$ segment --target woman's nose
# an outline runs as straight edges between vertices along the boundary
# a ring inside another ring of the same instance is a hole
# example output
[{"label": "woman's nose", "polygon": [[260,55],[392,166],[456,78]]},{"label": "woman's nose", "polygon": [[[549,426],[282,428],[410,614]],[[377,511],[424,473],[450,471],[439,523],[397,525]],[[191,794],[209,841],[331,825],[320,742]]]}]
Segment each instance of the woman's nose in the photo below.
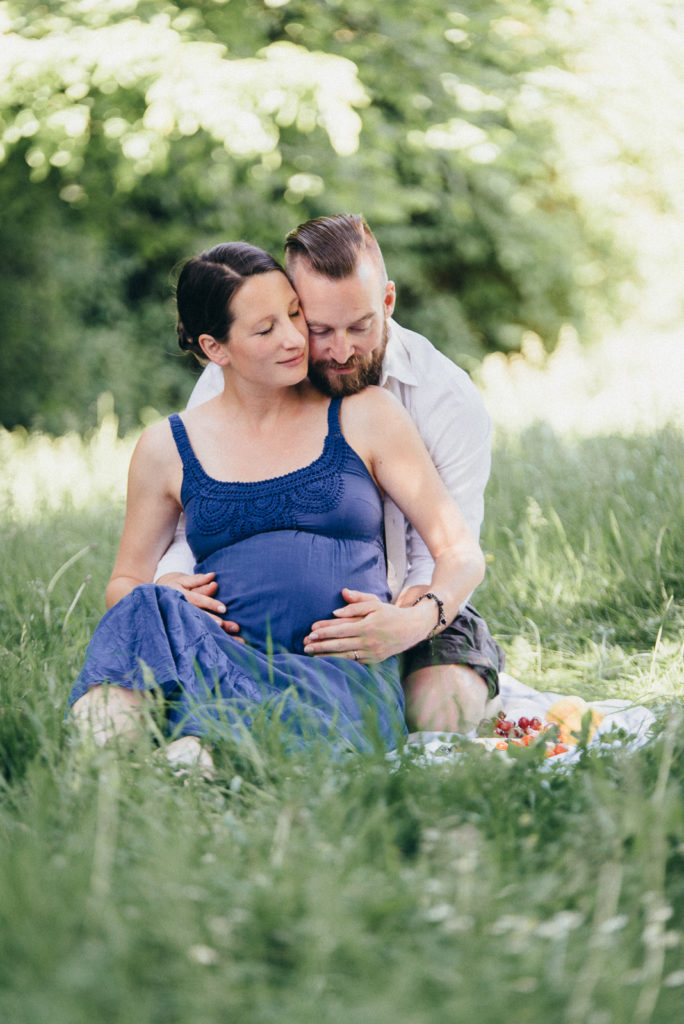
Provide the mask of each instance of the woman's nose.
[{"label": "woman's nose", "polygon": [[302,347],[302,339],[308,341],[308,329],[304,321],[300,323],[294,322],[290,320],[286,334],[286,343],[289,347],[298,348]]}]

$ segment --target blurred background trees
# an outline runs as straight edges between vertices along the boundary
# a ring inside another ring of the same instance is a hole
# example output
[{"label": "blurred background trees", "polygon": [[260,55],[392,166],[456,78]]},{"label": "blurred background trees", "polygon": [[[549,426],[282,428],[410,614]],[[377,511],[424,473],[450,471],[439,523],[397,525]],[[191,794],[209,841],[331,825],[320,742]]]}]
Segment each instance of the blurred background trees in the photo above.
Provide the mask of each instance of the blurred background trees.
[{"label": "blurred background trees", "polygon": [[[668,158],[681,155],[684,109],[678,53],[683,14],[670,0],[655,0],[646,13],[635,0],[423,0],[411,10],[400,0],[111,0],[0,2],[0,424],[41,427],[54,432],[93,424],[100,392],[111,391],[124,426],[135,425],[150,405],[162,410],[183,406],[198,369],[176,350],[172,297],[173,269],[183,258],[222,239],[245,238],[281,255],[285,232],[308,217],[343,211],[363,212],[379,237],[398,288],[400,321],[422,332],[469,370],[490,350],[517,350],[531,331],[551,350],[564,323],[575,325],[587,339],[641,293],[624,285],[650,272],[632,239],[656,218],[676,223],[683,202]],[[622,74],[633,59],[639,66],[638,88]]]}]

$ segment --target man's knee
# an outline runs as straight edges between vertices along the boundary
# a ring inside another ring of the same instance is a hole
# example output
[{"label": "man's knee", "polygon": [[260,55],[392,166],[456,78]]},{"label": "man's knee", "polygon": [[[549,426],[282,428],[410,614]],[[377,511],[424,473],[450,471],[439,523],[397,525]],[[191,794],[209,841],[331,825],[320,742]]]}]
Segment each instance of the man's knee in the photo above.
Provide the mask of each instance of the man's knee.
[{"label": "man's knee", "polygon": [[421,668],[408,675],[404,680],[407,723],[410,731],[429,731],[466,732],[475,727],[484,717],[488,694],[487,683],[470,667],[459,665],[441,665]]}]

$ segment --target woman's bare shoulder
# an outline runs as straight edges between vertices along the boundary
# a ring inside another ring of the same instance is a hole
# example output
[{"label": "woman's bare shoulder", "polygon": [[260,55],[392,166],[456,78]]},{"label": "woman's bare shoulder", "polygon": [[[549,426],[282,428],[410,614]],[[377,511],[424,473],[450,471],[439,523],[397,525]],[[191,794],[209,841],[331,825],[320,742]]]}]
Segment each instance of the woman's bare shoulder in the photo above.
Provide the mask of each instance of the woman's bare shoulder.
[{"label": "woman's bare shoulder", "polygon": [[133,452],[132,465],[157,467],[161,464],[168,464],[176,451],[175,445],[168,418],[146,428],[140,436]]},{"label": "woman's bare shoulder", "polygon": [[215,417],[225,404],[225,399],[223,393],[210,398],[198,404],[185,408],[179,414],[184,423],[201,423],[207,420]]},{"label": "woman's bare shoulder", "polygon": [[341,406],[341,423],[343,432],[348,442],[366,463],[371,468],[381,451],[392,445],[401,444],[403,439],[414,429],[408,414],[399,401],[390,393],[381,387],[369,386],[352,396],[346,396]]},{"label": "woman's bare shoulder", "polygon": [[399,400],[383,387],[371,385],[353,395],[347,396],[344,400],[342,407],[346,406],[345,412],[350,417],[375,423],[389,418],[390,422],[400,421],[408,415]]}]

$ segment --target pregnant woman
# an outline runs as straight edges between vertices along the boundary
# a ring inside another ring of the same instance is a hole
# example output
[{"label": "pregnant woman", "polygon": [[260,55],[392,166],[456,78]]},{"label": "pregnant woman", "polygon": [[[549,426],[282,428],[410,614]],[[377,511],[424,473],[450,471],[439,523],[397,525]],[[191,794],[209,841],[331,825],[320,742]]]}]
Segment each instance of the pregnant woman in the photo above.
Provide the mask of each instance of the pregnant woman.
[{"label": "pregnant woman", "polygon": [[[431,591],[412,608],[398,609],[419,641],[441,629],[483,577],[483,559],[478,545],[444,487],[408,415],[392,396],[374,386],[340,400],[324,397],[308,382],[308,333],[296,293],[281,266],[264,251],[241,242],[221,245],[185,263],[176,289],[180,346],[221,367],[226,387],[218,397],[145,430],[131,460],[125,526],[107,594],[108,609],[88,646],[85,663],[70,696],[71,714],[101,741],[140,726],[149,693],[164,695],[171,760],[174,748],[197,759],[209,757],[199,744],[249,728],[255,709],[264,706],[285,723],[296,743],[321,736],[339,748],[364,750],[379,736],[389,750],[405,732],[402,691],[395,656],[376,665],[364,664],[355,652],[314,658],[304,653],[303,642],[313,623],[344,605],[343,589],[363,591],[379,603],[389,601],[382,532],[382,494],[388,493],[423,537],[435,562]],[[181,509],[185,512],[188,538],[200,572],[214,573],[227,621],[240,623],[239,639],[173,588],[151,583],[158,560],[170,542]]]}]

